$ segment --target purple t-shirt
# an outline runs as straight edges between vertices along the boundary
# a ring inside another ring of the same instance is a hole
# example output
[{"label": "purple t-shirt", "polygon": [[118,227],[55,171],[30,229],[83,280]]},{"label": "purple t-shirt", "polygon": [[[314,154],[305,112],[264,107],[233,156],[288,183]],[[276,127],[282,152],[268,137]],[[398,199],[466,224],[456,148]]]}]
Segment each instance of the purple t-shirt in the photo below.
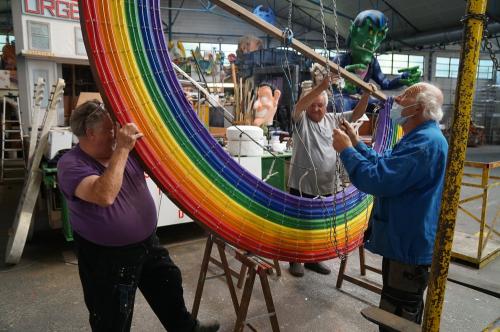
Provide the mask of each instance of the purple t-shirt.
[{"label": "purple t-shirt", "polygon": [[107,168],[87,154],[78,145],[62,156],[57,165],[59,186],[67,201],[68,205],[71,225],[78,234],[87,240],[100,245],[109,246],[122,246],[141,242],[151,235],[155,231],[157,220],[155,204],[147,186],[142,168],[134,158],[129,156],[126,165],[121,189],[113,204],[108,207],[101,207],[95,204],[82,200],[75,196],[75,190],[83,179],[92,175],[102,175]]}]

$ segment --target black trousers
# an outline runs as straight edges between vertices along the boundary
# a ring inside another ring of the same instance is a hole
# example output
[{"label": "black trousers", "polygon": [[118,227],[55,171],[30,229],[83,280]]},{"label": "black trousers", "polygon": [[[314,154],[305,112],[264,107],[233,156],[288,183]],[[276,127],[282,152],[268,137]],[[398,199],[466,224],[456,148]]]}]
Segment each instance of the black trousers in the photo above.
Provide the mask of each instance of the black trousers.
[{"label": "black trousers", "polygon": [[[301,196],[301,194],[299,190],[294,188],[289,188],[289,193],[296,196]],[[313,198],[317,197],[317,195],[313,195],[305,193],[302,193],[302,197],[309,198]],[[331,194],[325,194],[327,195],[323,195],[323,197],[329,197],[333,195]]]},{"label": "black trousers", "polygon": [[[421,324],[424,305],[423,295],[428,283],[430,265],[410,265],[391,260],[384,257],[382,263],[382,267],[383,285],[380,303],[380,308],[411,321]],[[380,327],[380,331],[390,331],[388,330]]]},{"label": "black trousers", "polygon": [[123,247],[105,247],[90,242],[75,234],[75,239],[79,268],[79,272],[84,294],[84,299],[89,312],[89,319],[92,331],[130,331],[137,286],[167,331],[191,332],[194,328],[196,322],[186,308],[183,297],[181,272],[171,259],[167,250],[160,245],[156,233],[141,243]]}]

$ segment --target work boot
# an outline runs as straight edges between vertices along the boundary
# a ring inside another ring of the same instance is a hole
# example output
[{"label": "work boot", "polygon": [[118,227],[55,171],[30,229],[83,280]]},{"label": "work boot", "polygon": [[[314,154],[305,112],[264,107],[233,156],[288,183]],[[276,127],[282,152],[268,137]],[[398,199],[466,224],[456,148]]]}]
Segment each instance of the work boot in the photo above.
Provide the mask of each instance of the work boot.
[{"label": "work boot", "polygon": [[215,332],[219,330],[220,326],[218,322],[217,321],[213,321],[204,323],[202,323],[198,320],[197,319],[193,332]]},{"label": "work boot", "polygon": [[300,263],[294,262],[290,262],[290,265],[289,270],[290,274],[296,277],[303,277],[304,273],[304,268],[302,264]]},{"label": "work boot", "polygon": [[319,262],[315,263],[306,263],[304,264],[305,268],[311,270],[320,274],[327,275],[331,273],[331,271],[326,265],[326,264]]}]

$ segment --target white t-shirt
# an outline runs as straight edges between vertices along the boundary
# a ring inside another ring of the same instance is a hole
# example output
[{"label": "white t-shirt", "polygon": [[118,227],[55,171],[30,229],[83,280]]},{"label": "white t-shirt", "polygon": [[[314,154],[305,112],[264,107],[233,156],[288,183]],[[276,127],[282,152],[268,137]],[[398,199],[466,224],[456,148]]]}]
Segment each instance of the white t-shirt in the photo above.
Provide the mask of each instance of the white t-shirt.
[{"label": "white t-shirt", "polygon": [[[311,195],[326,195],[333,194],[339,190],[334,190],[334,181],[336,161],[336,153],[332,145],[333,141],[332,137],[334,128],[338,128],[338,124],[335,116],[340,114],[330,113],[326,113],[323,119],[319,123],[311,121],[304,110],[296,123],[293,133],[293,148],[288,185],[291,188],[299,190],[303,193]],[[352,111],[343,113],[346,120],[351,121],[352,115]],[[337,189],[340,185],[340,178],[337,181]]]}]

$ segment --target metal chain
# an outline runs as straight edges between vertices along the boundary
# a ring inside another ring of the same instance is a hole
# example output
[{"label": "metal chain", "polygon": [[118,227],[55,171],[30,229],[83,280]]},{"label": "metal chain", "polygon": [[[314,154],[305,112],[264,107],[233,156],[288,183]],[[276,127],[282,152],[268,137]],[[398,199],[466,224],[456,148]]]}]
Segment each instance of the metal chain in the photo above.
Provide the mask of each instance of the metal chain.
[{"label": "metal chain", "polygon": [[[335,170],[336,174],[335,177],[339,176],[340,180],[342,200],[342,204],[344,212],[344,246],[345,246],[343,254],[340,258],[344,261],[347,257],[348,245],[349,241],[348,234],[348,228],[346,202],[346,192],[345,194],[346,183],[344,182],[345,176],[345,169],[342,164],[340,160],[340,155],[336,151],[336,165]],[[336,58],[337,72],[340,72],[340,61],[339,57],[340,51],[339,42],[338,23],[337,8],[337,4],[336,0],[332,0],[334,20],[335,45],[336,49]],[[337,117],[337,120],[344,120],[344,102],[342,94],[342,89],[341,84],[336,84],[339,94],[341,108],[340,117]],[[335,104],[335,97],[333,97],[334,106]],[[332,96],[335,96],[335,93],[332,93]],[[336,225],[336,219],[335,222]]]},{"label": "metal chain", "polygon": [[[339,41],[338,26],[337,5],[336,0],[332,0],[334,19],[334,29],[335,37],[336,57],[337,71],[340,72],[340,60],[339,56],[340,52]],[[340,81],[336,86],[340,97],[341,113],[340,117],[344,119],[343,111],[344,113],[344,101],[342,97],[342,89],[343,83],[342,85]],[[335,97],[333,99],[335,102]]]},{"label": "metal chain", "polygon": [[498,60],[494,51],[493,50],[493,46],[491,42],[488,37],[489,32],[487,28],[487,19],[485,22],[483,33],[483,40],[485,48],[489,51],[489,55],[493,63],[493,67],[495,71],[500,71],[499,61]]},{"label": "metal chain", "polygon": [[328,49],[326,31],[325,21],[324,10],[324,5],[322,0],[319,0],[320,7],[321,23],[322,33],[323,43],[323,47],[325,54],[325,66],[327,77],[328,79],[330,75],[330,71],[328,59]]},{"label": "metal chain", "polygon": [[495,71],[500,71],[500,67],[498,59],[497,59],[494,51],[493,50],[493,46],[491,42],[488,37],[489,33],[487,26],[488,26],[489,17],[485,14],[470,14],[463,16],[460,21],[464,24],[465,24],[467,20],[471,18],[483,21],[483,31],[482,40],[484,43],[485,48],[486,48],[493,63],[493,67]]},{"label": "metal chain", "polygon": [[288,17],[287,21],[287,25],[283,30],[283,40],[284,46],[288,48],[292,43],[293,41],[292,21],[293,5],[293,0],[290,0],[289,3]]},{"label": "metal chain", "polygon": [[[330,237],[332,240],[334,248],[338,257],[345,260],[345,255],[340,252],[337,238],[336,221],[336,206],[337,180],[337,169],[335,169],[335,174],[333,186],[334,191],[332,203],[333,205],[332,217],[332,221],[330,227]],[[328,79],[330,78],[329,55],[327,40],[324,10],[324,5],[322,0],[319,0],[320,8],[320,14],[322,31],[323,43],[323,47],[325,54],[325,64],[326,78]]]},{"label": "metal chain", "polygon": [[290,0],[289,3],[288,19],[287,23],[287,27],[290,29],[292,29],[292,21],[293,5],[293,0]]}]

